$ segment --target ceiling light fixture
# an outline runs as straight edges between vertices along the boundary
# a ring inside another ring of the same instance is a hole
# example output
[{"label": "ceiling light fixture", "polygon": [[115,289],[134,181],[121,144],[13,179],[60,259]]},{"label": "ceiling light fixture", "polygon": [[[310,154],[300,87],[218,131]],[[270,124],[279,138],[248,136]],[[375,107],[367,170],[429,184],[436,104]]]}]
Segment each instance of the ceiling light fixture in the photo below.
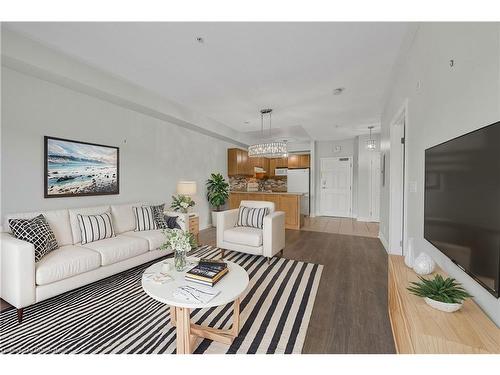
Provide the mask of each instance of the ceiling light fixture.
[{"label": "ceiling light fixture", "polygon": [[205,43],[204,42],[204,38],[202,37],[196,37],[196,41],[201,44]]},{"label": "ceiling light fixture", "polygon": [[287,145],[286,141],[272,141],[266,142],[264,139],[264,116],[269,114],[269,136],[271,136],[271,125],[272,127],[271,119],[272,109],[263,109],[260,111],[261,117],[261,133],[263,139],[261,143],[254,144],[248,147],[248,157],[264,157],[268,158],[285,157],[287,156]]},{"label": "ceiling light fixture", "polygon": [[372,129],[375,127],[373,126],[369,126],[368,128],[370,133],[369,140],[366,141],[366,148],[370,151],[374,151],[376,148],[376,143],[375,139],[372,139]]},{"label": "ceiling light fixture", "polygon": [[333,92],[334,95],[338,95],[342,94],[345,89],[344,87],[341,87],[334,89]]}]

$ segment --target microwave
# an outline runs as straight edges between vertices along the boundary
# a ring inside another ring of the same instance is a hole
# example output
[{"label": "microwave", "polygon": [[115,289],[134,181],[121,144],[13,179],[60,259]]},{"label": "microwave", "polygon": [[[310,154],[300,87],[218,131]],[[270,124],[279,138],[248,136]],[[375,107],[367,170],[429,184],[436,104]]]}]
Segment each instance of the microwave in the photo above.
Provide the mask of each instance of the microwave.
[{"label": "microwave", "polygon": [[287,174],[288,169],[286,168],[275,168],[275,176],[286,176]]}]

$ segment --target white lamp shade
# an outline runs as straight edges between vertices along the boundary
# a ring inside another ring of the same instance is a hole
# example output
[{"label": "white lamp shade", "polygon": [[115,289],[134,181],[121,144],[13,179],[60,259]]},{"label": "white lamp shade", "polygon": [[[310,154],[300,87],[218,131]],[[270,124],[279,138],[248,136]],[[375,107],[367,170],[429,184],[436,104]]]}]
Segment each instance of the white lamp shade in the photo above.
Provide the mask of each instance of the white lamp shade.
[{"label": "white lamp shade", "polygon": [[179,181],[177,184],[177,194],[186,195],[188,196],[196,194],[197,190],[196,182],[194,181]]}]

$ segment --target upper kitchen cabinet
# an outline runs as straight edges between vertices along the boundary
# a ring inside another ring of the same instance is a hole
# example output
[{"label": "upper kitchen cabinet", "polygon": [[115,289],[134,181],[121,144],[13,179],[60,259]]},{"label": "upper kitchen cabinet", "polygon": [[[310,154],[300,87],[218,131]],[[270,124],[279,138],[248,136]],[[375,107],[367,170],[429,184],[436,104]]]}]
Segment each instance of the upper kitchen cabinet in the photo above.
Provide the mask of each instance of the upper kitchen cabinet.
[{"label": "upper kitchen cabinet", "polygon": [[288,169],[310,168],[310,155],[308,154],[292,154],[288,156]]},{"label": "upper kitchen cabinet", "polygon": [[248,151],[236,148],[228,149],[228,176],[239,176],[237,175],[249,176],[253,175],[254,171],[253,165],[251,163],[248,156]]},{"label": "upper kitchen cabinet", "polygon": [[262,168],[266,173],[267,174],[269,173],[270,165],[270,159],[262,157],[248,157],[249,161],[252,168],[257,167]]},{"label": "upper kitchen cabinet", "polygon": [[275,169],[278,168],[287,168],[288,166],[288,159],[286,158],[272,158],[270,159],[269,160],[269,176],[274,176],[275,174]]}]

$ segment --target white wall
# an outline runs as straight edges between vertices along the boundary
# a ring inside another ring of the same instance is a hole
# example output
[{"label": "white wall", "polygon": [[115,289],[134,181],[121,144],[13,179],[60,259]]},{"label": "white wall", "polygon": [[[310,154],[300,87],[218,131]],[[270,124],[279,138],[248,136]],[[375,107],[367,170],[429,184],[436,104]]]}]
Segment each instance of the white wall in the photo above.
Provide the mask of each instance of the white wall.
[{"label": "white wall", "polygon": [[[370,221],[372,220],[371,205],[372,194],[371,183],[371,177],[373,165],[372,164],[375,160],[377,155],[380,151],[380,134],[373,134],[372,137],[376,143],[376,150],[368,150],[366,147],[366,142],[369,138],[369,135],[358,136],[356,140],[358,145],[357,150],[358,150],[357,157],[358,164],[357,193],[357,214],[358,220]],[[381,176],[375,176],[376,179]]]},{"label": "white wall", "polygon": [[[98,205],[103,204],[140,201],[155,202],[170,202],[178,180],[195,180],[198,184],[197,204],[194,210],[200,213],[200,227],[206,227],[209,223],[209,208],[205,196],[205,182],[212,170],[227,173],[227,162],[226,149],[233,144],[181,127],[70,89],[3,67],[2,72],[2,107],[1,168],[2,172],[1,191],[2,222],[6,213]],[[120,147],[120,195],[45,199],[43,188],[43,135],[65,138]]]},{"label": "white wall", "polygon": [[[391,90],[388,96],[382,118],[382,131],[381,148],[386,154],[386,166],[390,169],[390,122],[407,99],[408,101],[408,117],[406,137],[407,162],[406,167],[406,182],[416,183],[417,192],[407,192],[407,238],[415,238],[415,249],[417,253],[423,251],[431,255],[444,270],[463,284],[482,308],[496,323],[500,326],[500,301],[485,290],[423,238],[424,176],[424,150],[429,147],[500,120],[500,27],[498,23],[424,23],[419,26],[410,45],[405,51],[395,72]],[[387,183],[381,193],[381,235],[389,239],[389,192],[391,188]],[[451,58],[455,61],[454,67],[449,67]]]}]

